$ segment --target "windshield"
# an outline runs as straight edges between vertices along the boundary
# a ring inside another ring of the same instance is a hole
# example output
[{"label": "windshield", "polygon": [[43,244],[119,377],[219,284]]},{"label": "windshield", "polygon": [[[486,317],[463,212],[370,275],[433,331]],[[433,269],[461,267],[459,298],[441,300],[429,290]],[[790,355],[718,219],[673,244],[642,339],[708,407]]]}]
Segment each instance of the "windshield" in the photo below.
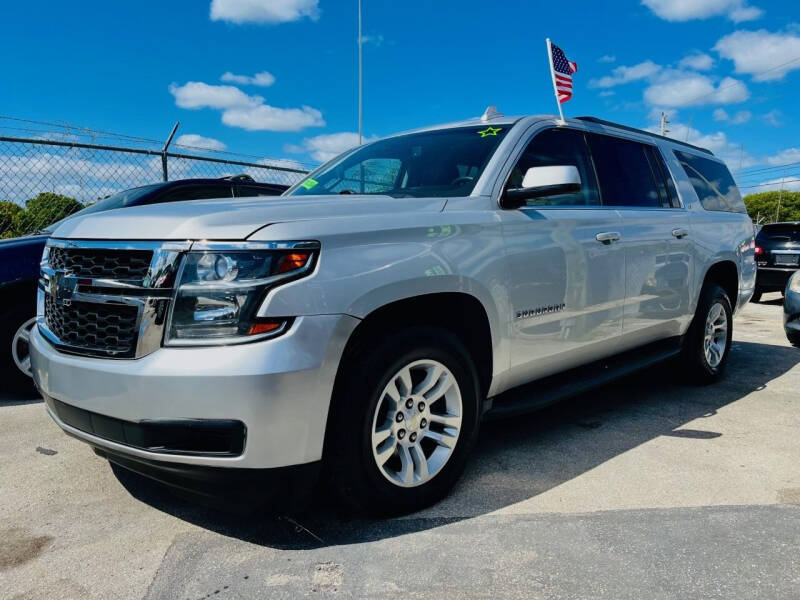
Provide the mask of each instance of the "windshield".
[{"label": "windshield", "polygon": [[163,184],[151,184],[123,191],[100,200],[95,203],[88,206],[75,214],[82,215],[135,205],[139,199],[161,186]]},{"label": "windshield", "polygon": [[298,185],[289,195],[296,196],[326,194],[353,194],[388,195],[396,198],[409,197],[428,197],[469,196],[489,160],[510,126],[504,125],[486,126],[466,127],[430,131],[393,137],[369,144],[319,169]]}]

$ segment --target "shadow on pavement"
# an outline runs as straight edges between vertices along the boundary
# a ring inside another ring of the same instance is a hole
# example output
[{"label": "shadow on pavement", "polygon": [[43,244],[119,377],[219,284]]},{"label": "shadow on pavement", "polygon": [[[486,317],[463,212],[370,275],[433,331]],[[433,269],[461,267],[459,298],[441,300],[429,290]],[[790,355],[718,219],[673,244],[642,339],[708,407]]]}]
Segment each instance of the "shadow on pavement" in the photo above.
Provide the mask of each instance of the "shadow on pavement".
[{"label": "shadow on pavement", "polygon": [[703,418],[763,387],[800,363],[800,351],[784,346],[734,341],[726,376],[712,387],[694,387],[677,382],[675,363],[666,363],[530,415],[485,424],[462,481],[447,499],[423,512],[397,519],[373,520],[351,517],[321,489],[314,496],[311,506],[299,513],[283,516],[225,514],[180,499],[159,484],[116,467],[117,478],[133,496],[155,508],[215,532],[252,543],[283,549],[301,549],[367,542],[434,528],[449,523],[478,516],[534,497],[560,485],[637,446],[662,435],[694,439],[700,445],[723,434],[705,430],[695,422],[690,429],[682,429],[683,425]]}]

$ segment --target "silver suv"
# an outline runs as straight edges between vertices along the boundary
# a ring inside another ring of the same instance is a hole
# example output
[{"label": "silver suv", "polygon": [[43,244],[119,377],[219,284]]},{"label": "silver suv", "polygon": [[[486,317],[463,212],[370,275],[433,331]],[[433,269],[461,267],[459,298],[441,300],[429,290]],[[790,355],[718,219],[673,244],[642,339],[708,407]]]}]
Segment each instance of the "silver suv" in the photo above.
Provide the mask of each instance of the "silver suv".
[{"label": "silver suv", "polygon": [[733,313],[750,299],[755,281],[753,227],[727,167],[707,150],[589,117],[560,122],[549,116],[510,118],[488,114],[483,118],[401,134],[355,148],[323,166],[275,200],[225,199],[130,208],[73,219],[59,228],[45,250],[39,287],[38,327],[32,336],[31,355],[35,380],[57,425],[113,463],[204,496],[242,500],[266,493],[295,494],[323,474],[345,500],[364,511],[387,514],[415,510],[443,498],[462,472],[484,415],[505,416],[526,411],[672,356],[676,371],[702,383],[719,378],[730,348]]}]

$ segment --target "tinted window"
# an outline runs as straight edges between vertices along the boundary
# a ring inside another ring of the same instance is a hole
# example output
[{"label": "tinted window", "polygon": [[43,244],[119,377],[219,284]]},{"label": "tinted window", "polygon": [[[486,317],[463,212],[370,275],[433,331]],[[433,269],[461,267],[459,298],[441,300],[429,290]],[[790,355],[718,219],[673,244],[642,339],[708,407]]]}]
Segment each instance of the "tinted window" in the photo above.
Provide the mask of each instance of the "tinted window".
[{"label": "tinted window", "polygon": [[232,198],[232,187],[225,185],[221,185],[217,186],[213,185],[196,185],[194,186],[181,186],[168,191],[167,193],[154,199],[148,200],[147,204],[156,203],[164,203],[177,201],[181,201],[205,199],[228,198]]},{"label": "tinted window", "polygon": [[662,207],[662,196],[656,183],[656,179],[648,157],[649,147],[637,142],[602,135],[588,134],[589,143],[599,179],[603,204],[613,206]]},{"label": "tinted window", "polygon": [[697,194],[704,209],[711,211],[737,212],[746,214],[746,209],[738,189],[728,169],[723,163],[708,159],[684,152],[674,151],[677,157]]},{"label": "tinted window", "polygon": [[469,196],[483,170],[510,127],[502,124],[436,130],[393,137],[368,144],[320,168],[293,189],[291,195],[355,193],[388,195],[396,198],[411,197],[426,197]]},{"label": "tinted window", "polygon": [[566,165],[572,165],[578,169],[581,179],[581,192],[573,193],[527,200],[528,206],[552,205],[600,205],[600,200],[593,168],[583,134],[574,130],[562,129],[550,129],[540,133],[530,142],[509,176],[507,188],[519,188],[528,169],[532,167]]}]

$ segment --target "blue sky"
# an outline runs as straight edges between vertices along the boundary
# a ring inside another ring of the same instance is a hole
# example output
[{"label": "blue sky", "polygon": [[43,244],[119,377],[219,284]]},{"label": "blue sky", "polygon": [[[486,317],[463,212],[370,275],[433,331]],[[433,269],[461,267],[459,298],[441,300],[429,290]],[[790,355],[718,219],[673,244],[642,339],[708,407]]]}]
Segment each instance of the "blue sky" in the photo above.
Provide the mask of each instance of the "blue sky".
[{"label": "blue sky", "polygon": [[[496,104],[504,114],[550,113],[556,110],[543,42],[548,35],[579,65],[573,100],[564,105],[567,116],[589,114],[639,127],[655,127],[661,110],[670,113],[672,135],[709,147],[728,161],[743,185],[800,177],[800,167],[775,168],[800,160],[797,100],[800,95],[800,4],[783,0],[632,0],[553,2],[444,0],[363,0],[365,45],[364,133],[372,136],[479,115],[488,104]],[[234,152],[315,163],[351,145],[356,129],[356,0],[140,0],[135,3],[99,1],[61,2],[30,0],[5,4],[0,25],[0,65],[3,75],[0,115],[42,121],[58,121],[161,140],[178,119],[185,144],[225,148]]]}]

